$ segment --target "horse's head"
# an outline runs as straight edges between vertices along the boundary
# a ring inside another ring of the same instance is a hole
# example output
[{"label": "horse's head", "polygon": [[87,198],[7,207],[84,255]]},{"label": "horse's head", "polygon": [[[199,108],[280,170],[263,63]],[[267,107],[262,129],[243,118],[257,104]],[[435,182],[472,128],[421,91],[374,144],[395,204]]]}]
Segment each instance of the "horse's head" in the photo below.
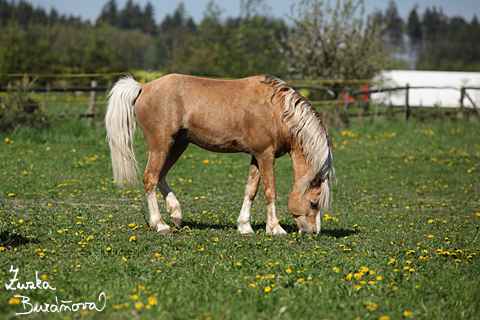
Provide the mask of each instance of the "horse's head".
[{"label": "horse's head", "polygon": [[327,181],[314,181],[304,193],[301,192],[299,188],[295,185],[292,193],[289,199],[289,208],[299,229],[299,233],[320,233],[321,225],[321,217],[320,213],[323,211],[327,211],[330,204],[330,190]]}]

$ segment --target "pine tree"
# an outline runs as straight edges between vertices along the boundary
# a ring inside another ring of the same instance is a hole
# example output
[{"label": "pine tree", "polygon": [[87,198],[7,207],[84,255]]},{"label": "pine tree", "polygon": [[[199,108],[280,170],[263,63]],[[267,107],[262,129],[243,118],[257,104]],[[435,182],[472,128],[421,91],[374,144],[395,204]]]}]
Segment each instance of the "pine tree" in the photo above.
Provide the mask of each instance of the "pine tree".
[{"label": "pine tree", "polygon": [[404,27],[404,23],[402,19],[399,15],[395,1],[391,0],[387,9],[385,13],[386,19],[386,27],[384,33],[387,38],[387,43],[392,47],[398,50],[401,50],[403,43]]},{"label": "pine tree", "polygon": [[117,5],[116,0],[109,0],[103,7],[99,17],[97,19],[97,25],[102,23],[106,23],[112,26],[118,26],[118,16]]},{"label": "pine tree", "polygon": [[410,68],[414,69],[416,67],[418,60],[418,56],[420,51],[422,38],[422,31],[421,22],[417,12],[418,5],[415,5],[413,9],[410,12],[408,19],[408,23],[406,29],[407,36],[409,37],[409,60]]},{"label": "pine tree", "polygon": [[143,15],[143,19],[142,30],[147,33],[152,34],[156,34],[156,26],[154,16],[154,9],[153,5],[149,2],[148,2],[145,7]]}]

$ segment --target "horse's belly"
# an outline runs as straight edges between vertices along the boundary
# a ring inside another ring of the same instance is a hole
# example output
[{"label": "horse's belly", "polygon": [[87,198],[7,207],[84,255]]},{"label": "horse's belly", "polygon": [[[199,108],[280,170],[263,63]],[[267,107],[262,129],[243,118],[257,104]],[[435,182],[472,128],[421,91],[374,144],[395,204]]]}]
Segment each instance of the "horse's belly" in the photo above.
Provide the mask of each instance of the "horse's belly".
[{"label": "horse's belly", "polygon": [[204,129],[189,130],[187,136],[188,141],[206,150],[214,152],[227,153],[231,153],[242,152],[249,153],[249,146],[247,146],[241,137],[234,138],[229,135],[225,133],[219,132],[212,128],[208,128]]}]

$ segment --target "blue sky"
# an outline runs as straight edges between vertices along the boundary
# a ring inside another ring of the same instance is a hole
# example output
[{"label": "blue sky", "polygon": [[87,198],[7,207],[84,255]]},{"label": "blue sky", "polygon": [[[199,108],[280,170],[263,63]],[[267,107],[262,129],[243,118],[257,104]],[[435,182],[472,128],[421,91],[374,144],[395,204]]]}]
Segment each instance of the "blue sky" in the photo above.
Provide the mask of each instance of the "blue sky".
[{"label": "blue sky", "polygon": [[[419,13],[422,14],[426,8],[435,6],[443,9],[444,14],[451,17],[460,15],[468,21],[472,19],[475,13],[480,20],[480,0],[397,0],[396,2],[400,15],[406,20],[410,11],[417,2],[419,6]],[[36,7],[42,7],[48,11],[53,7],[61,14],[80,16],[84,19],[88,19],[94,22],[100,13],[103,6],[109,0],[23,0],[32,4]],[[158,24],[166,15],[174,12],[181,0],[135,0],[133,1],[143,7],[146,3],[151,2],[155,9],[155,17]],[[202,18],[205,7],[209,0],[183,0],[188,14],[198,23]],[[270,14],[277,17],[285,17],[285,13],[289,13],[291,4],[299,1],[297,0],[266,0],[267,4],[272,8]],[[223,17],[238,17],[240,10],[240,0],[216,0],[215,2],[224,10]],[[377,8],[383,11],[388,7],[389,0],[365,0],[365,7],[367,14],[373,11]],[[119,8],[123,8],[127,0],[116,0]]]}]

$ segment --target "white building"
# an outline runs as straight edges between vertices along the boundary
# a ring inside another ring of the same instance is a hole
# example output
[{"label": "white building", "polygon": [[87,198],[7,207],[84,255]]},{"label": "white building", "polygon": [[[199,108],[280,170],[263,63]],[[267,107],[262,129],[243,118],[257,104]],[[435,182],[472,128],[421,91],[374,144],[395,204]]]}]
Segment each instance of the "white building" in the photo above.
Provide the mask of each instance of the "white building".
[{"label": "white building", "polygon": [[[396,70],[382,72],[375,80],[379,81],[378,88],[397,87],[405,87],[408,83],[409,87],[424,86],[444,87],[440,89],[415,89],[413,88],[409,90],[409,105],[412,107],[424,106],[422,107],[432,107],[436,106],[443,107],[451,107],[455,108],[460,107],[461,87],[476,87],[480,88],[480,72],[455,72],[433,71]],[[406,90],[400,90],[391,92],[375,93],[371,95],[372,100],[380,103],[391,104],[394,106],[404,106],[406,99]],[[468,89],[465,91],[473,100],[478,108],[480,106],[480,90]],[[472,104],[466,96],[463,101],[465,107],[472,108]]]}]

